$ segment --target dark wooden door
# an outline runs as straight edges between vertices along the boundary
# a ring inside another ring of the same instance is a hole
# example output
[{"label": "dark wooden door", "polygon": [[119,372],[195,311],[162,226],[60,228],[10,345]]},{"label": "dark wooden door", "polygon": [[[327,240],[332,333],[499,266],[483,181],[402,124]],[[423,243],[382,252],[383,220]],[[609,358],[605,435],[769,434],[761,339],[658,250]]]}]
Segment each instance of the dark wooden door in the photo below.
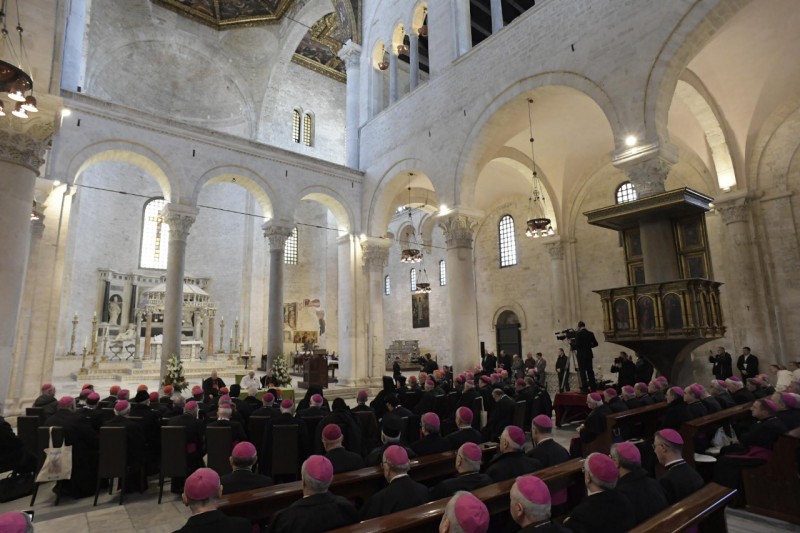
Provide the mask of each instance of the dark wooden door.
[{"label": "dark wooden door", "polygon": [[497,354],[499,355],[501,350],[505,350],[506,353],[511,355],[516,354],[522,354],[521,343],[521,333],[519,324],[508,324],[504,325],[496,325]]}]

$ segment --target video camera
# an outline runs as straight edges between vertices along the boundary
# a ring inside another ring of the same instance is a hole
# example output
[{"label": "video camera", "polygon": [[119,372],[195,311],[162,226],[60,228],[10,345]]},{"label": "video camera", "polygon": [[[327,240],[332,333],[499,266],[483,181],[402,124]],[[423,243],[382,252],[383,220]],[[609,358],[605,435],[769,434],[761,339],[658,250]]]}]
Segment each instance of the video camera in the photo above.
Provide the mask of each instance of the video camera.
[{"label": "video camera", "polygon": [[565,340],[569,339],[571,341],[576,339],[577,334],[576,330],[570,328],[559,332],[555,332],[557,340]]}]

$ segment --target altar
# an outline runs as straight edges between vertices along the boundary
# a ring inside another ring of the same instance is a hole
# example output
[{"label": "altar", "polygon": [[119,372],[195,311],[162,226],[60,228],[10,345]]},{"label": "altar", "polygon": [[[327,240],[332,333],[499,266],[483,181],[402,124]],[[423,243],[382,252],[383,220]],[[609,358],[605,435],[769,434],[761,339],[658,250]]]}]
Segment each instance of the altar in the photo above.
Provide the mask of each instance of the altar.
[{"label": "altar", "polygon": [[[186,360],[203,359],[207,358],[207,354],[204,354],[203,342],[200,340],[181,340],[181,351],[180,355],[181,359]],[[151,341],[152,355],[153,359],[159,359],[163,346],[163,335],[159,335],[152,338]]]}]

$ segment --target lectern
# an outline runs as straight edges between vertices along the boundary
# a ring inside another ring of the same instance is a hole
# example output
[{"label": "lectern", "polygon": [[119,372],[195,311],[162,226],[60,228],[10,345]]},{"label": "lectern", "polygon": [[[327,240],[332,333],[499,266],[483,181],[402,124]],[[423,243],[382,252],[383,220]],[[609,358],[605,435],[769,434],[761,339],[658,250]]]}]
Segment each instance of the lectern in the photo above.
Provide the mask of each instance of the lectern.
[{"label": "lectern", "polygon": [[324,388],[328,388],[328,367],[327,360],[321,355],[315,354],[305,360],[303,367],[303,381],[298,384],[300,388],[308,389],[312,384]]}]

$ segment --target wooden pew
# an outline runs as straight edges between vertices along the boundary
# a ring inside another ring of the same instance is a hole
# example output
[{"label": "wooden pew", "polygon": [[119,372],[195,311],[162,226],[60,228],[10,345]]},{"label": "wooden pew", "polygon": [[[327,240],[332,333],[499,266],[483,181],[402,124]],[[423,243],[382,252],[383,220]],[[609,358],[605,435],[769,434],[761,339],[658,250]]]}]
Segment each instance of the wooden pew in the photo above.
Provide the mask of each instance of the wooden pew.
[{"label": "wooden pew", "polygon": [[713,483],[710,483],[688,497],[667,508],[634,528],[628,533],[645,533],[654,532],[663,533],[684,531],[693,526],[698,526],[699,531],[718,533],[727,531],[724,509],[734,497],[736,490]]},{"label": "wooden pew", "polygon": [[667,405],[665,401],[654,404],[617,413],[613,413],[606,416],[606,430],[593,441],[583,446],[582,453],[584,457],[595,452],[606,454],[610,453],[611,446],[614,442],[614,431],[625,431],[641,423],[641,435],[636,436],[646,439],[652,438],[658,427],[658,423]]},{"label": "wooden pew", "polygon": [[[229,516],[242,516],[254,523],[267,523],[275,513],[287,507],[302,497],[302,481],[296,481],[223,496],[219,503],[219,509]],[[386,485],[381,466],[374,466],[335,475],[329,489],[333,494],[357,501],[365,500]],[[411,460],[411,477],[417,481],[428,484],[455,475],[455,450]],[[487,443],[482,445],[484,464],[488,463],[497,450],[497,443]]]},{"label": "wooden pew", "polygon": [[[415,533],[438,532],[438,527],[447,504],[450,498],[444,498],[410,509],[333,530],[336,533],[360,533],[375,532],[388,533],[410,531]],[[583,485],[584,475],[582,471],[583,461],[579,459],[574,459],[565,463],[544,469],[534,473],[546,483],[552,492],[577,484]],[[508,513],[510,501],[509,493],[515,481],[511,479],[474,490],[473,494],[484,502],[492,515],[503,513]]]},{"label": "wooden pew", "polygon": [[750,415],[750,409],[752,402],[747,403],[735,406],[712,414],[697,418],[683,424],[680,430],[680,433],[684,441],[683,452],[683,457],[689,465],[695,466],[695,437],[701,432],[712,437],[719,427],[723,427],[740,418],[746,417]]},{"label": "wooden pew", "polygon": [[797,501],[800,494],[800,477],[798,451],[800,447],[800,428],[796,428],[778,439],[768,462],[760,467],[743,469],[742,474],[748,511],[768,516],[800,525],[800,506]]}]

